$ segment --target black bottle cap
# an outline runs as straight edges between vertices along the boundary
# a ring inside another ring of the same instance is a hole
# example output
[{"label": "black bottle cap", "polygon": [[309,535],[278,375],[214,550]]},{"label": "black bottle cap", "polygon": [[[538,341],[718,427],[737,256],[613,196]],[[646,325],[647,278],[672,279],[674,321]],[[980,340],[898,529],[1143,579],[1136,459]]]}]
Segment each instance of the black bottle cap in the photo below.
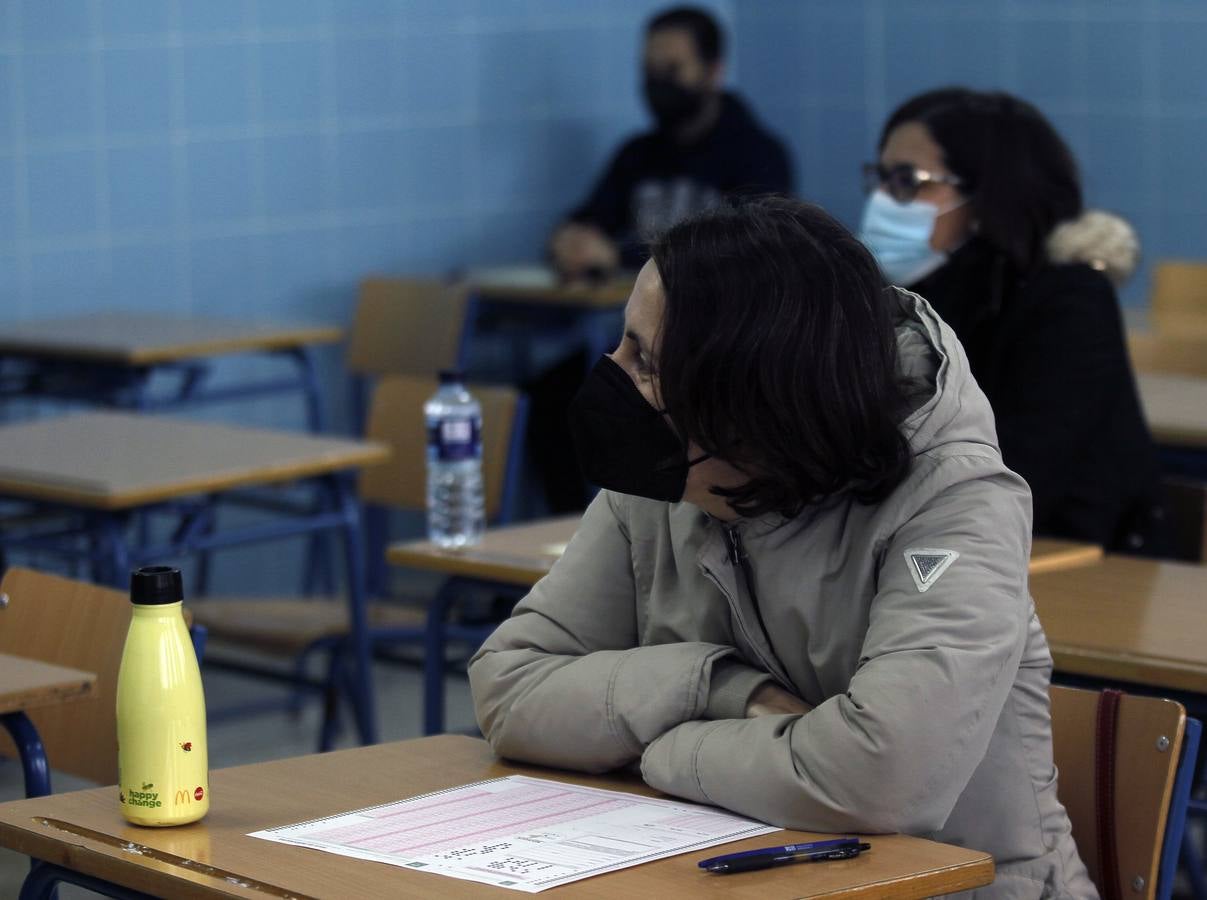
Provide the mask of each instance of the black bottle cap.
[{"label": "black bottle cap", "polygon": [[182,579],[180,569],[168,566],[147,566],[135,570],[131,575],[131,602],[137,605],[161,605],[179,602],[183,599]]},{"label": "black bottle cap", "polygon": [[439,382],[441,385],[454,384],[460,384],[464,382],[464,375],[463,371],[455,369],[449,369],[439,371]]}]

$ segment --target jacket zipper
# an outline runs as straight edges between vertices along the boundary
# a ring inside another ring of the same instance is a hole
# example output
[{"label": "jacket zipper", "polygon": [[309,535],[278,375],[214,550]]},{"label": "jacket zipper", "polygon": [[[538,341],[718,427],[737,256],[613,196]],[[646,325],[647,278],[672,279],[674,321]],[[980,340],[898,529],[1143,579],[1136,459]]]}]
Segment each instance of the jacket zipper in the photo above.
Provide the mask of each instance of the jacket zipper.
[{"label": "jacket zipper", "polygon": [[[737,529],[722,526],[726,538],[729,560],[740,576],[751,599],[762,634],[763,641],[769,649],[771,644],[762,614],[757,594],[754,588],[753,576],[749,560]],[[780,681],[774,674],[780,667],[772,664],[763,654],[758,643],[746,632],[746,639],[768,673]],[[739,614],[736,619],[743,632],[747,631]]]},{"label": "jacket zipper", "polygon": [[742,543],[740,535],[736,528],[726,528],[725,530],[729,552],[730,562],[739,572],[752,602],[760,628],[765,639],[769,642],[769,638],[754,585],[753,576],[748,556]]}]

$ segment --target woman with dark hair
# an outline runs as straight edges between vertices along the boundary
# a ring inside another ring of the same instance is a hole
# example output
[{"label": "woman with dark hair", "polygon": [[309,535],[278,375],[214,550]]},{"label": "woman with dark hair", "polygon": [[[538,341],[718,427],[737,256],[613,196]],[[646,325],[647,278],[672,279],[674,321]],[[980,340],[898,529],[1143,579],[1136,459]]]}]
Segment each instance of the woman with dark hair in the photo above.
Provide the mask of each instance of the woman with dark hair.
[{"label": "woman with dark hair", "polygon": [[909,832],[991,851],[998,877],[986,897],[1094,897],[1056,793],[1047,696],[1051,659],[1027,590],[1031,503],[1025,483],[1002,463],[991,413],[954,335],[919,297],[886,286],[867,249],[819,208],[785,199],[730,202],[676,225],[656,241],[627,304],[622,344],[597,364],[571,410],[578,453],[588,478],[603,486],[562,557],[475,655],[469,671],[479,724],[500,756],[566,768],[597,772],[638,764],[647,784],[671,794],[727,808],[781,826],[832,832]]},{"label": "woman with dark hair", "polygon": [[860,234],[890,280],[924,296],[963,342],[975,378],[991,402],[1004,461],[1028,481],[1033,495],[1035,532],[1095,542],[1112,550],[1157,554],[1162,545],[1156,452],[1142,416],[1113,285],[1128,277],[1139,253],[1133,232],[1123,221],[1098,211],[1084,211],[1077,169],[1069,148],[1034,106],[1005,94],[950,88],[925,93],[906,102],[891,115],[881,134],[878,164],[865,167],[869,196]]}]

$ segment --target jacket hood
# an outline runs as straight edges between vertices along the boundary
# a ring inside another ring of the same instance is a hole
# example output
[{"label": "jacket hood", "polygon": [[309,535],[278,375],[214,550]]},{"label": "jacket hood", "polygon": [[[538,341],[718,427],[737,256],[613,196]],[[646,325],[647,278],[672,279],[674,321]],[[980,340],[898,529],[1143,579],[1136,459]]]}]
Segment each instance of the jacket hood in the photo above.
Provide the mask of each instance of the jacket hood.
[{"label": "jacket hood", "polygon": [[1048,238],[1046,248],[1049,259],[1055,263],[1084,263],[1104,273],[1118,287],[1127,281],[1136,269],[1140,255],[1140,244],[1136,233],[1129,223],[1119,216],[1100,210],[1086,210],[1077,218],[1057,226]]},{"label": "jacket hood", "polygon": [[984,445],[1000,455],[994,419],[988,400],[975,381],[963,348],[952,330],[921,296],[901,288],[893,288],[897,305],[894,315],[898,349],[898,372],[910,410],[901,426],[915,455],[923,454],[943,445],[956,442]]}]

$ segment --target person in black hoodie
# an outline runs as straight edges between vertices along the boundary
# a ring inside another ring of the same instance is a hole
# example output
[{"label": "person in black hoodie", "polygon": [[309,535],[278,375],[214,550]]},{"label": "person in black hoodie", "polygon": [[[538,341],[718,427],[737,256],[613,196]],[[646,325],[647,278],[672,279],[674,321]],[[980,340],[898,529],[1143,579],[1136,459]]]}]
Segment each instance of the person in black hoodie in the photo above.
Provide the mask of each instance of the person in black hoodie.
[{"label": "person in black hoodie", "polygon": [[716,21],[705,11],[691,7],[677,7],[656,15],[647,25],[643,57],[644,97],[656,127],[627,141],[618,151],[584,203],[571,212],[549,241],[553,265],[569,280],[603,274],[622,266],[636,270],[644,260],[641,252],[647,239],[685,216],[714,205],[722,196],[738,193],[791,193],[794,181],[788,156],[781,142],[758,123],[742,100],[724,88],[723,35]]},{"label": "person in black hoodie", "polygon": [[1060,136],[1032,105],[1006,94],[951,88],[928,92],[904,103],[890,116],[881,134],[878,163],[864,167],[868,198],[860,233],[889,280],[923,295],[955,331],[970,358],[971,370],[993,407],[1003,461],[1027,480],[1032,488],[1035,533],[1094,542],[1114,551],[1160,555],[1164,542],[1156,450],[1142,415],[1114,287],[1134,266],[1139,248],[1127,223],[1098,211],[1085,211],[1075,160]]},{"label": "person in black hoodie", "polygon": [[[685,6],[666,10],[648,21],[643,57],[643,93],[655,127],[627,141],[618,151],[586,200],[552,234],[548,248],[553,265],[566,281],[599,280],[619,268],[637,269],[644,262],[646,241],[688,215],[715,205],[724,196],[739,194],[791,193],[794,175],[784,145],[760,125],[742,100],[724,88],[723,35],[715,19],[704,10]],[[579,351],[561,360],[524,386],[531,400],[528,434],[529,449],[543,485],[548,511],[559,513],[582,509],[589,495],[571,451],[566,409],[593,361]]]}]

